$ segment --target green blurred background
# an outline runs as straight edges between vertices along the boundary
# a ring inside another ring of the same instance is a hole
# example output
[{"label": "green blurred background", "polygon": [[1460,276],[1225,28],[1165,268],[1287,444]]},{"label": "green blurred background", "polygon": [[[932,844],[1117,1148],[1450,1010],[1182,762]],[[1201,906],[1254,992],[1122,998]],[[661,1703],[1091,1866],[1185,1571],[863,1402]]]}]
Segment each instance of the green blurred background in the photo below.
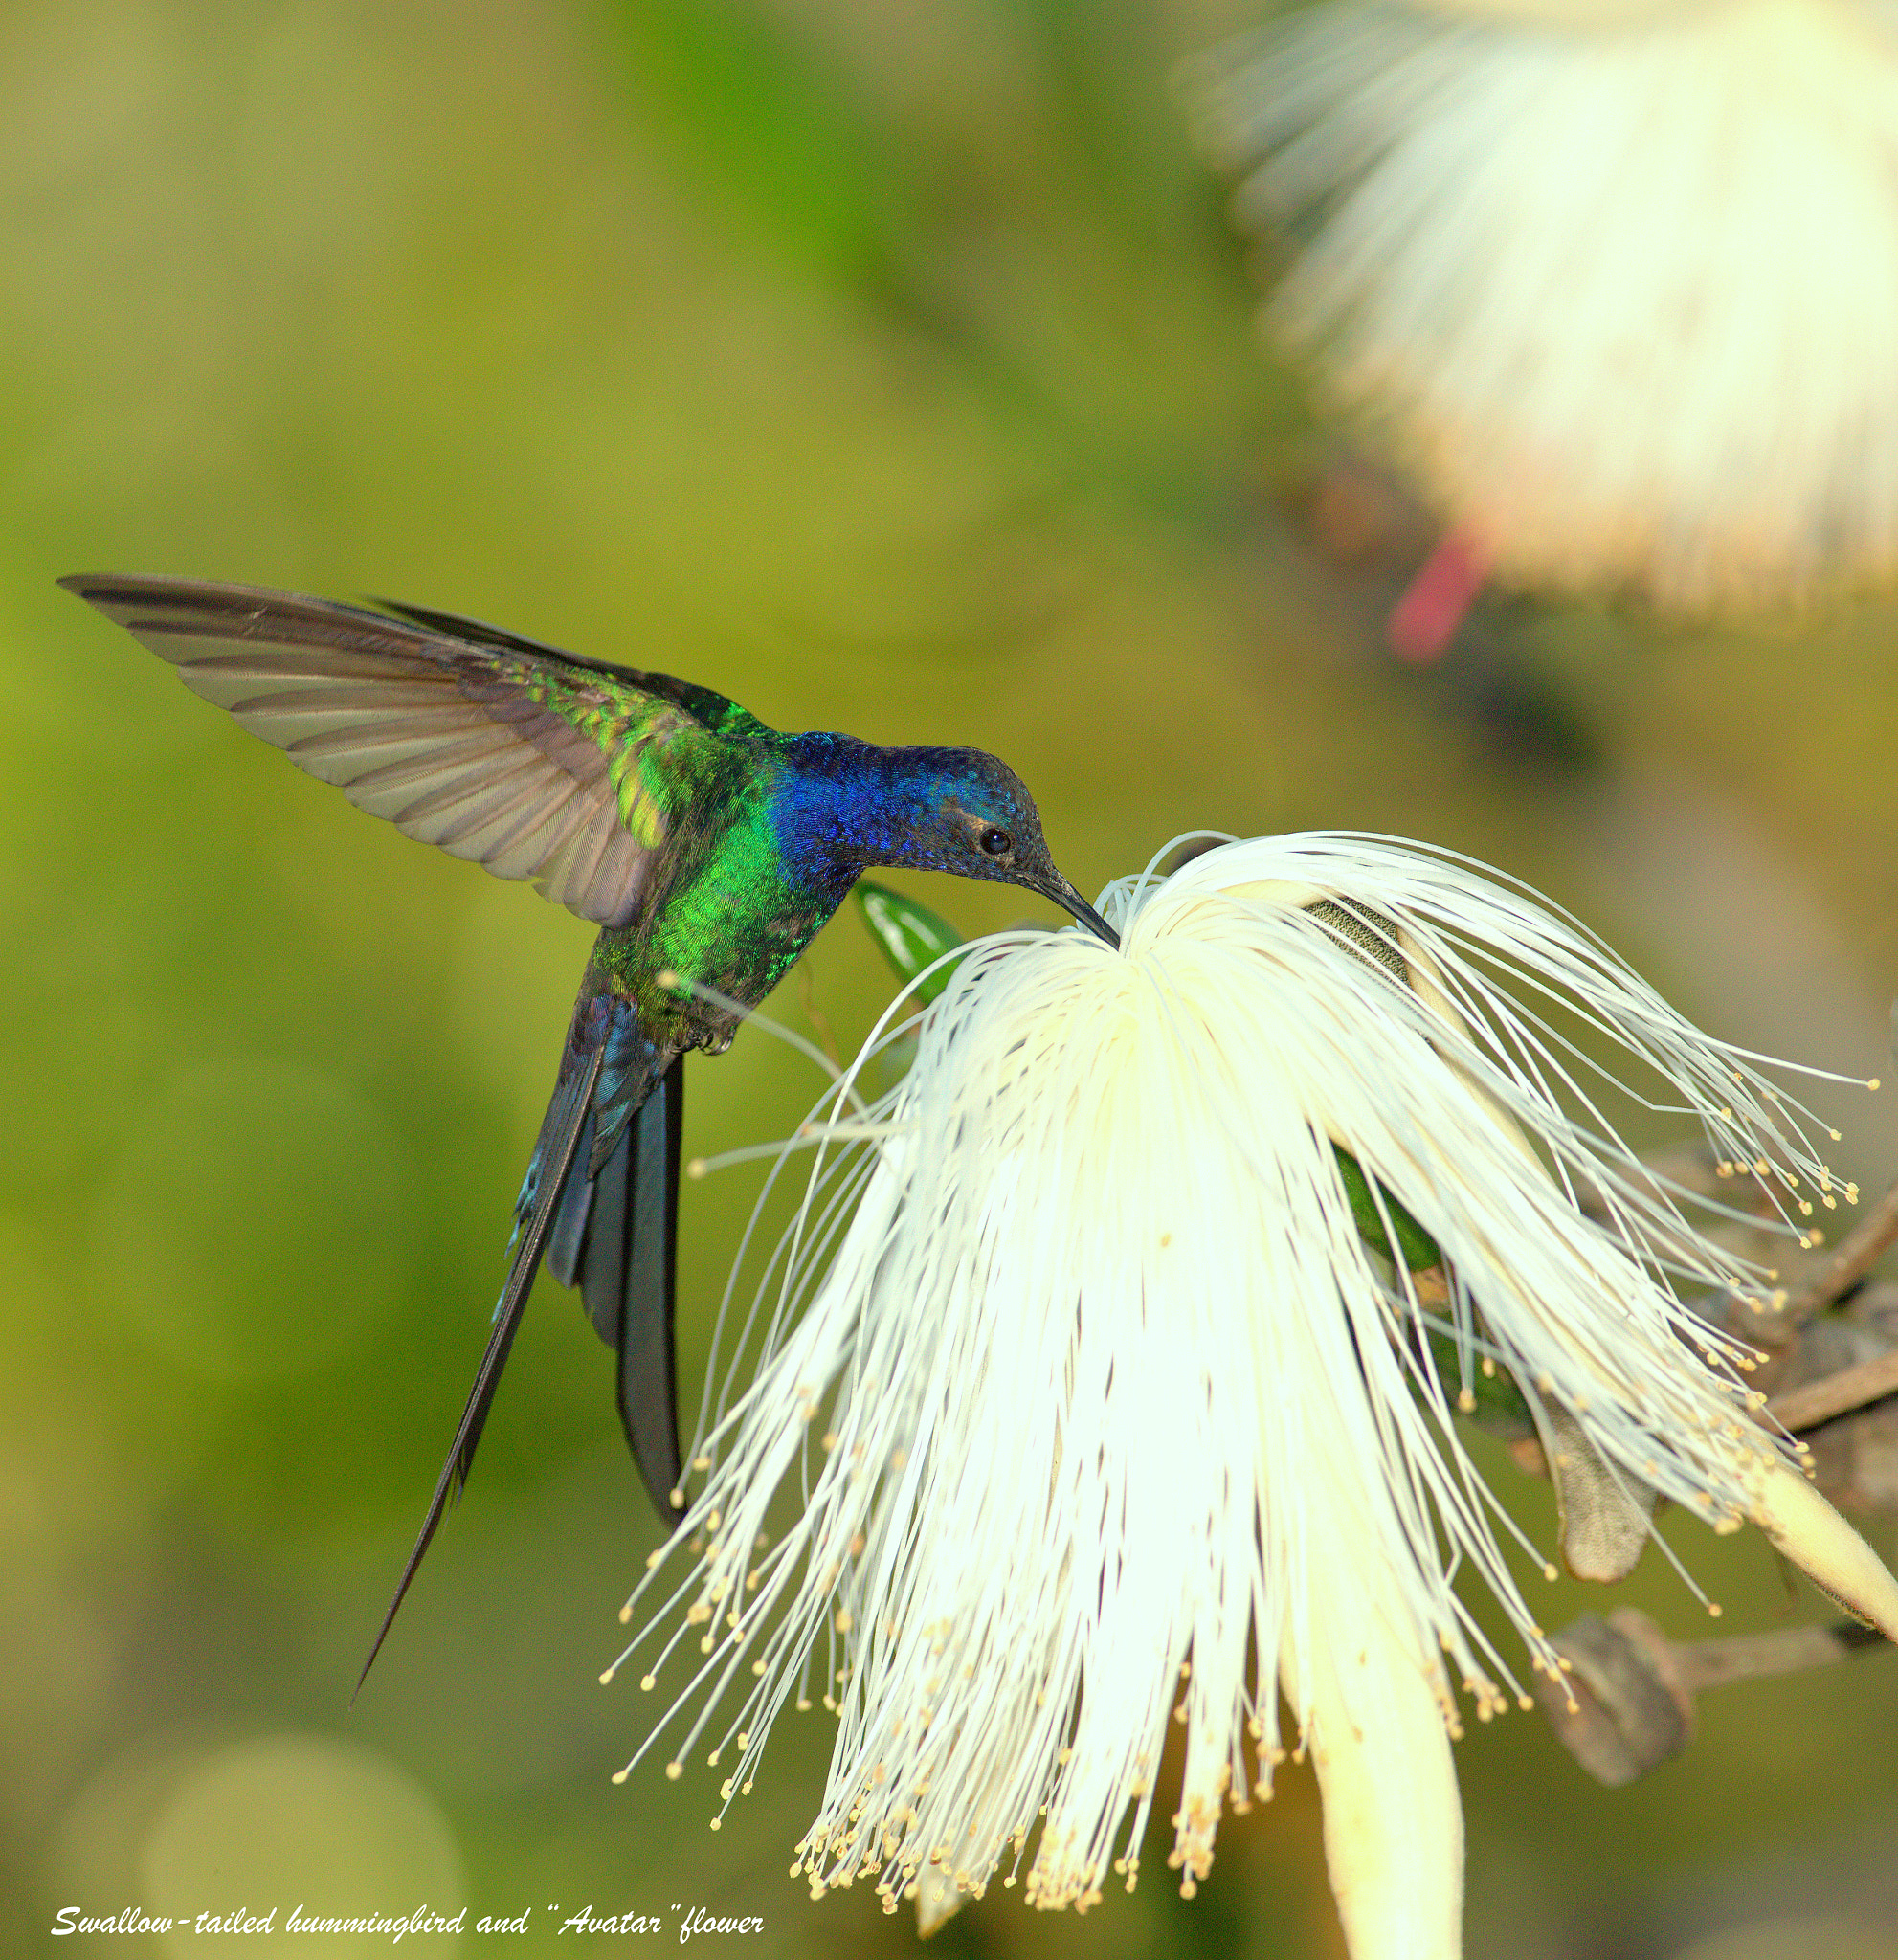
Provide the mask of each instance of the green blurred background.
[{"label": "green blurred background", "polygon": [[[728,691],[773,724],[993,747],[1035,787],[1061,864],[1089,892],[1186,829],[1355,826],[1415,834],[1498,861],[1576,909],[1706,1023],[1758,1047],[1889,1076],[1886,1010],[1898,971],[1898,609],[1887,598],[1748,629],[1666,627],[1614,610],[1490,600],[1441,670],[1409,673],[1379,652],[1379,621],[1426,542],[1347,478],[1295,375],[1261,355],[1248,266],[1185,139],[1171,66],[1248,17],[1237,0],[15,0],[0,16],[0,787],[6,802],[0,1235],[3,1939],[38,1951],[57,1911],[453,1910],[554,1918],[682,1905],[764,1918],[750,1953],[904,1952],[915,1932],[860,1891],[812,1904],[785,1868],[821,1787],[823,1717],[786,1718],[757,1793],[710,1837],[714,1772],[611,1784],[651,1705],[594,1681],[656,1529],[614,1428],[606,1352],[551,1285],[528,1319],[480,1463],[360,1704],[348,1696],[479,1355],[513,1197],[590,936],[569,917],[367,821],[217,716],[52,582],[74,570],[173,571],[446,607]],[[1469,1812],[1471,1954],[1848,1960],[1898,1950],[1898,1667],[1890,1656],[1708,1697],[1689,1753],[1619,1793],[1590,1784],[1532,1715],[1474,1732],[1459,1752]],[[942,1953],[1337,1955],[1312,1786],[1294,1772],[1273,1803],[1222,1828],[1213,1878],[1189,1904],[1159,1880],[1081,1920],[1035,1917],[999,1890],[940,1936]],[[688,1151],[781,1135],[815,1091],[815,1071],[755,1030],[691,1073]],[[889,992],[877,953],[846,914],[771,1011],[853,1044]],[[688,1381],[754,1185],[734,1171],[687,1192],[681,1342]],[[1822,1615],[1753,1535],[1723,1541],[1674,1534],[1737,1629]],[[1898,1104],[1827,1090],[1844,1170],[1880,1186],[1898,1169]],[[971,931],[1018,916],[1008,893],[898,879]],[[1708,1625],[1654,1558],[1621,1593],[1684,1637]],[[1547,1543],[1549,1496],[1492,1452],[1494,1474]],[[1546,1623],[1612,1602],[1563,1583]],[[131,1956],[192,1947],[130,1937],[79,1943]]]}]

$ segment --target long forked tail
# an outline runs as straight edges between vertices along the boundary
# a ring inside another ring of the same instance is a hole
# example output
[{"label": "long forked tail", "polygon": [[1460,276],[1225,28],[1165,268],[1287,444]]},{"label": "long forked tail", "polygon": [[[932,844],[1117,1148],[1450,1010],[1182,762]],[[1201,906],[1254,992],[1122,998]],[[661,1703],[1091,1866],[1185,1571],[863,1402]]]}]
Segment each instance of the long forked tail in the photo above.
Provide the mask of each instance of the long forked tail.
[{"label": "long forked tail", "polygon": [[545,1255],[548,1272],[564,1285],[578,1285],[592,1325],[617,1356],[617,1397],[623,1428],[637,1468],[660,1521],[670,1526],[682,1514],[676,1399],[675,1318],[678,1200],[683,1101],[683,1055],[674,1057],[600,1159],[591,1129],[581,1142],[589,1153],[586,1177],[576,1169],[563,1197]]},{"label": "long forked tail", "polygon": [[583,1003],[523,1191],[510,1260],[488,1342],[423,1523],[360,1674],[355,1692],[359,1694],[452,1497],[465,1485],[476,1449],[533,1282],[563,1190],[567,1187],[584,1129],[591,1129],[594,1096],[607,1056],[607,1041],[594,1037],[590,1052],[578,1052],[586,1020]]}]

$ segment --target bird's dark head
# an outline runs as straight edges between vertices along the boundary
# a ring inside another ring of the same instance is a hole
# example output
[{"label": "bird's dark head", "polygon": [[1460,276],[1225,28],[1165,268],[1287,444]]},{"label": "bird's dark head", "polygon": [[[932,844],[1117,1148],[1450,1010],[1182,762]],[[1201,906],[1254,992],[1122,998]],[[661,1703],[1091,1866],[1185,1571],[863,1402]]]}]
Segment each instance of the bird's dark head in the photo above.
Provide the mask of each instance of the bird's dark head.
[{"label": "bird's dark head", "polygon": [[865,745],[855,783],[840,784],[833,852],[848,864],[911,867],[1016,885],[1047,897],[1114,945],[1118,938],[1055,866],[1044,840],[1038,812],[1025,785],[1004,763],[981,750],[933,747],[871,748]]}]

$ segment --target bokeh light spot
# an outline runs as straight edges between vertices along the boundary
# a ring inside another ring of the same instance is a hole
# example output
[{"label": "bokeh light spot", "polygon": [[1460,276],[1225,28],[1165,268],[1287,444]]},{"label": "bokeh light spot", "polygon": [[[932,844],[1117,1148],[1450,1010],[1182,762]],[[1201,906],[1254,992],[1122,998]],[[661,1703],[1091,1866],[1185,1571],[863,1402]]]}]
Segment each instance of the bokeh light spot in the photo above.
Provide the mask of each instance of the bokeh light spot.
[{"label": "bokeh light spot", "polygon": [[[167,1952],[201,1951],[193,1927],[196,1913],[265,1915],[276,1907],[275,1929],[280,1933],[299,1905],[304,1918],[394,1918],[426,1909],[452,1918],[465,1902],[464,1869],[454,1833],[439,1808],[414,1779],[380,1754],[361,1746],[313,1735],[287,1734],[246,1741],[192,1759],[152,1818],[137,1860],[146,1910],[164,1916],[190,1915],[193,1922],[160,1937]],[[390,1933],[324,1932],[309,1938],[331,1960],[389,1951]],[[423,1943],[430,1954],[444,1960],[460,1945],[456,1936],[432,1932]]]}]

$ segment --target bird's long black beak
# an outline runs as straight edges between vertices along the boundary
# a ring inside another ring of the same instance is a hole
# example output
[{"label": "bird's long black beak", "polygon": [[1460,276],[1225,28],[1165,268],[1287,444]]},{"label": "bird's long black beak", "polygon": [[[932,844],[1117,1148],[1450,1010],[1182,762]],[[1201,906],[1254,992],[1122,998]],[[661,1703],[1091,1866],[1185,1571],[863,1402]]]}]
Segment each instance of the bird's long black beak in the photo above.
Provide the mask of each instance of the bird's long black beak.
[{"label": "bird's long black beak", "polygon": [[1119,935],[1065,879],[1057,873],[1052,880],[1038,887],[1042,894],[1066,910],[1113,948],[1119,949]]}]

